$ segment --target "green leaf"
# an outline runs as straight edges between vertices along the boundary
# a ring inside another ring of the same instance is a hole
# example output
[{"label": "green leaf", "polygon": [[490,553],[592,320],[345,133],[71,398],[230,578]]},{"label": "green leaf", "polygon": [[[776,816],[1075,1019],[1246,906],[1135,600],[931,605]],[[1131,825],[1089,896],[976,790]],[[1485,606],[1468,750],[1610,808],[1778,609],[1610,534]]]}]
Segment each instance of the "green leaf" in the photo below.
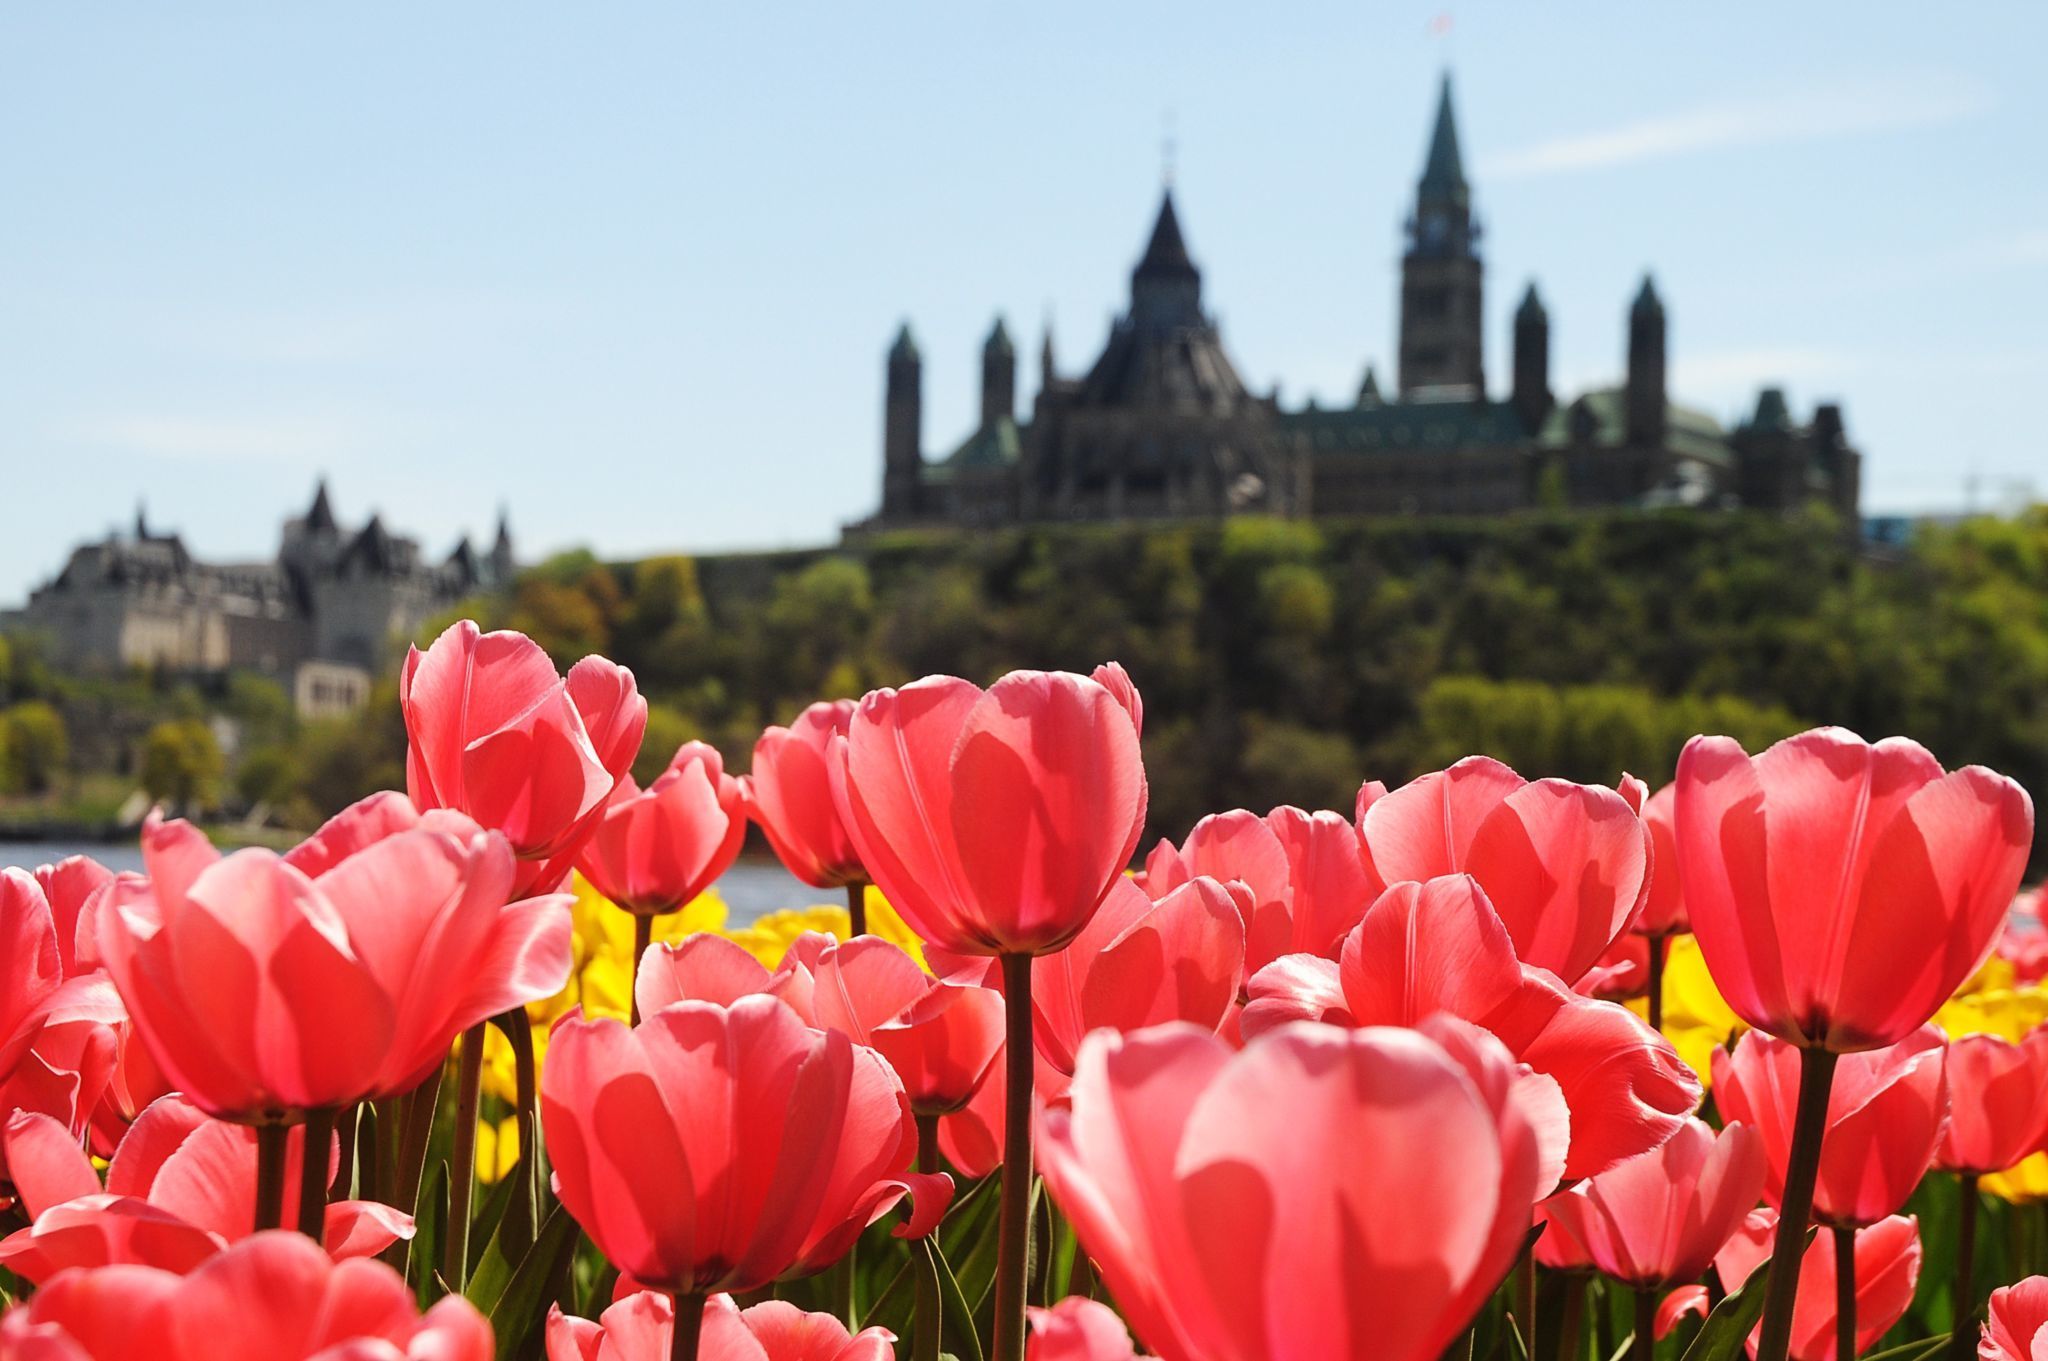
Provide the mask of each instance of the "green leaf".
[{"label": "green leaf", "polygon": [[1951,1334],[1944,1334],[1937,1337],[1912,1341],[1878,1353],[1864,1355],[1862,1361],[1926,1361],[1941,1354],[1950,1344]]},{"label": "green leaf", "polygon": [[1769,1272],[1767,1263],[1755,1270],[1739,1291],[1729,1295],[1710,1313],[1693,1342],[1684,1354],[1683,1361],[1731,1361],[1744,1355],[1747,1339],[1756,1326],[1763,1310],[1767,1289]]},{"label": "green leaf", "polygon": [[473,1241],[481,1245],[470,1265],[470,1278],[464,1290],[465,1296],[486,1315],[513,1272],[515,1260],[524,1257],[528,1247],[522,1227],[508,1222],[506,1212],[517,1176],[505,1176],[491,1187],[472,1226]]},{"label": "green leaf", "polygon": [[935,1269],[939,1282],[943,1321],[947,1335],[955,1344],[964,1344],[961,1361],[985,1361],[972,1310],[943,1254],[933,1240],[934,1236],[919,1240],[918,1245]]},{"label": "green leaf", "polygon": [[558,1289],[560,1274],[574,1252],[579,1235],[578,1224],[559,1203],[550,1212],[533,1243],[490,1307],[479,1306],[488,1314],[496,1335],[498,1361],[510,1361],[536,1333],[547,1305]]},{"label": "green leaf", "polygon": [[423,1309],[451,1291],[438,1275],[441,1248],[449,1213],[449,1200],[446,1162],[437,1162],[429,1172],[419,1198],[415,1237],[411,1240],[407,1264],[407,1273],[413,1283],[419,1307]]}]

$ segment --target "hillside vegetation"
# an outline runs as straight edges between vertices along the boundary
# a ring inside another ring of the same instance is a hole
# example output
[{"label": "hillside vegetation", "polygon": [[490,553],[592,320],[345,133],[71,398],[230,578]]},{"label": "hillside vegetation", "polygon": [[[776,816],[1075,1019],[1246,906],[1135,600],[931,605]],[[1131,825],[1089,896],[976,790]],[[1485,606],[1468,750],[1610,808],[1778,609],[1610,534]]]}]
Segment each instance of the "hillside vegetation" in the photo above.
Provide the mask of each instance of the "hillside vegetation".
[{"label": "hillside vegetation", "polygon": [[[1878,558],[1855,549],[1830,519],[1672,513],[1318,524],[1258,519],[1180,526],[1081,527],[889,536],[829,550],[608,563],[576,552],[529,569],[511,596],[466,605],[484,624],[528,631],[564,664],[595,650],[631,666],[654,704],[643,776],[686,738],[710,739],[742,770],[756,734],[810,702],[946,670],[982,681],[1020,665],[1081,669],[1119,658],[1144,690],[1153,832],[1178,835],[1208,810],[1286,802],[1347,809],[1362,775],[1394,782],[1478,750],[1525,770],[1611,783],[1622,769],[1667,780],[1685,736],[1724,731],[1755,745],[1819,721],[1918,737],[1952,765],[1978,760],[2048,790],[2048,507],[2018,518],[1925,529],[1911,548]],[[202,691],[165,678],[74,683],[16,657],[0,707],[0,791],[39,790],[114,768],[172,798],[237,806],[260,800],[291,822],[309,822],[381,784],[402,783],[403,731],[389,683],[368,713],[343,722],[293,723],[283,696],[250,677]],[[206,753],[202,714],[232,715],[246,737],[224,765]],[[52,734],[52,704],[71,730]]]}]

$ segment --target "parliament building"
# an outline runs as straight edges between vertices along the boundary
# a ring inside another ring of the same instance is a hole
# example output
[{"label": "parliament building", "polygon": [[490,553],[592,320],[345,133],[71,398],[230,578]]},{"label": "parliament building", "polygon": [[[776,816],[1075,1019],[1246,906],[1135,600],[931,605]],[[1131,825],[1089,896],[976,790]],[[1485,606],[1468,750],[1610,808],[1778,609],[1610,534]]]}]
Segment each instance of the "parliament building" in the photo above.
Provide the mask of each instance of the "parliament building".
[{"label": "parliament building", "polygon": [[1446,75],[1411,217],[1400,271],[1398,352],[1391,391],[1368,369],[1350,406],[1284,408],[1276,394],[1250,391],[1225,348],[1169,189],[1131,279],[1129,303],[1086,373],[1061,374],[1045,339],[1038,393],[1020,416],[1015,343],[999,318],[982,348],[979,424],[936,458],[923,445],[921,354],[906,322],[886,357],[881,508],[849,532],[925,526],[1206,517],[1245,512],[1299,516],[1486,515],[1533,507],[1684,506],[1781,510],[1822,502],[1855,523],[1862,457],[1848,442],[1839,405],[1825,402],[1799,420],[1778,387],[1761,388],[1751,413],[1730,429],[1706,412],[1674,402],[1667,389],[1666,305],[1647,276],[1627,307],[1622,383],[1565,397],[1550,386],[1548,313],[1532,282],[1513,314],[1507,391],[1488,387],[1483,332],[1484,263]]}]

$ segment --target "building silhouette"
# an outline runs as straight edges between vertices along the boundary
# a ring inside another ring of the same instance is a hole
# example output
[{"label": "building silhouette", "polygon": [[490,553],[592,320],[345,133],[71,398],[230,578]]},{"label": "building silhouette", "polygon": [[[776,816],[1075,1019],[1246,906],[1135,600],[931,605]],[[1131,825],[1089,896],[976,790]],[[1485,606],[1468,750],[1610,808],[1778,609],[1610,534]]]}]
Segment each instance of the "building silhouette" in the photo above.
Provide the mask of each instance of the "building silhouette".
[{"label": "building silhouette", "polygon": [[9,632],[32,634],[44,643],[50,661],[70,671],[107,673],[142,668],[191,673],[251,671],[267,674],[292,687],[303,712],[345,711],[367,696],[372,677],[390,671],[403,647],[429,620],[470,596],[508,586],[515,570],[512,536],[501,512],[493,546],[480,553],[465,537],[445,559],[431,560],[415,539],[392,533],[375,513],[359,528],[345,529],[334,513],[324,479],[305,514],[285,521],[276,558],[254,563],[210,563],[194,558],[178,534],[153,529],[139,509],[131,533],[115,532],[74,549],[58,575],[33,591],[26,606],[0,619]]},{"label": "building silhouette", "polygon": [[1399,332],[1392,394],[1369,366],[1351,405],[1289,409],[1246,388],[1209,311],[1170,186],[1131,279],[1129,303],[1091,367],[1076,377],[1057,372],[1049,329],[1042,348],[1038,391],[1024,419],[1016,411],[1016,347],[999,317],[982,348],[980,420],[965,440],[927,459],[922,436],[922,358],[907,322],[898,331],[886,360],[882,506],[850,532],[900,527],[1215,516],[1246,511],[1288,515],[1491,514],[1532,507],[1693,506],[1787,510],[1819,501],[1855,523],[1862,457],[1847,441],[1839,405],[1822,403],[1804,423],[1795,419],[1780,388],[1762,388],[1752,415],[1731,429],[1703,411],[1672,402],[1667,383],[1667,311],[1649,276],[1625,310],[1623,382],[1560,399],[1549,382],[1549,315],[1533,281],[1513,314],[1508,392],[1496,397],[1486,383],[1481,238],[1446,74],[1405,234],[1399,281]]}]

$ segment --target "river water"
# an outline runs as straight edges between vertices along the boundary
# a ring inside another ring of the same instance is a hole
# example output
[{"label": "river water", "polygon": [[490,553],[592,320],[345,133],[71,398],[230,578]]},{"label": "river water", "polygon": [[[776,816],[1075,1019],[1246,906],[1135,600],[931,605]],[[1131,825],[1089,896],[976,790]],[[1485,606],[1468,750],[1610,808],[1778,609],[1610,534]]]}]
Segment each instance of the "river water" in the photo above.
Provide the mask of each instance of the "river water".
[{"label": "river water", "polygon": [[[728,926],[742,926],[771,911],[826,903],[844,905],[844,891],[814,889],[793,878],[775,860],[748,860],[738,862],[715,885],[729,907]],[[0,841],[0,868],[19,866],[26,869],[83,852],[114,870],[142,870],[139,848],[134,843],[122,842],[99,845]]]}]

